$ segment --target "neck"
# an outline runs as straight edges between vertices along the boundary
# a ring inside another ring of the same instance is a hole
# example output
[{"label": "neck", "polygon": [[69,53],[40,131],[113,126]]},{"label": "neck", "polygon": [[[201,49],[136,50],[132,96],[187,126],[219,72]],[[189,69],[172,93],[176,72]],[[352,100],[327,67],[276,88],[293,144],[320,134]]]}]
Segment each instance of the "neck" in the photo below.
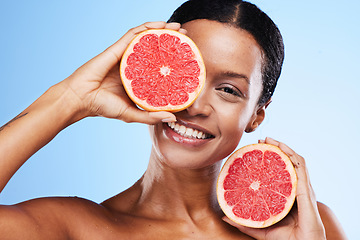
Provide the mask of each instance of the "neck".
[{"label": "neck", "polygon": [[162,162],[157,155],[152,151],[148,168],[144,175],[136,185],[141,189],[141,193],[138,199],[138,210],[147,212],[146,215],[163,217],[165,216],[178,217],[183,219],[187,217],[193,220],[211,215],[217,215],[221,212],[218,205],[216,197],[216,183],[221,164],[221,161],[213,165],[199,169],[174,169]]}]

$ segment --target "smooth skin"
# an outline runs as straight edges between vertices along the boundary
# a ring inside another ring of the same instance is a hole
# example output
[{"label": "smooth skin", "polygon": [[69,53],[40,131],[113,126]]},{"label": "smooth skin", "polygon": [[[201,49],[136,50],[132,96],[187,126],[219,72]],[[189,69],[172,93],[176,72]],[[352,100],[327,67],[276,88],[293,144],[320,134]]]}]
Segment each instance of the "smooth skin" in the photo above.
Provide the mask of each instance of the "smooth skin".
[{"label": "smooth skin", "polygon": [[[236,225],[223,215],[216,200],[215,186],[222,159],[231,153],[236,147],[244,132],[250,132],[256,129],[264,119],[266,106],[257,105],[261,89],[260,69],[262,61],[260,48],[249,33],[217,22],[205,20],[197,20],[186,23],[180,28],[180,24],[159,22],[146,23],[130,30],[116,43],[78,69],[68,78],[51,88],[13,120],[0,129],[0,185],[2,190],[12,176],[22,164],[66,127],[84,118],[92,116],[100,116],[117,119],[127,122],[138,122],[148,124],[153,141],[153,146],[148,168],[142,178],[129,189],[99,204],[81,198],[48,198],[36,199],[11,206],[0,206],[0,239],[8,240],[17,239],[87,239],[244,239],[346,239],[344,232],[330,209],[316,201],[310,182],[304,159],[284,144],[269,138],[261,141],[278,146],[290,156],[298,175],[297,205],[287,217],[279,223],[267,229],[251,229]],[[204,90],[192,106],[185,110],[174,114],[166,112],[148,112],[140,110],[129,100],[121,84],[118,71],[119,62],[126,47],[137,33],[150,28],[170,28],[188,34],[201,49],[207,69],[207,78]],[[168,127],[166,123],[176,121],[183,125],[201,130],[211,135],[208,139],[196,142],[182,137]]]}]

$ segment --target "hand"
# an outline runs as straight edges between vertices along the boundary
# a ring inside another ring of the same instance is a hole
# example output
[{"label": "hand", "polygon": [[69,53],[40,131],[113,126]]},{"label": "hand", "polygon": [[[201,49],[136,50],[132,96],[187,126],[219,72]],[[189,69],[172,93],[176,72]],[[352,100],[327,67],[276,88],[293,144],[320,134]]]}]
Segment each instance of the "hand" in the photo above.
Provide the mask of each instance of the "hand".
[{"label": "hand", "polygon": [[126,122],[140,122],[148,124],[154,124],[160,121],[164,121],[168,122],[177,120],[174,114],[167,112],[149,112],[141,110],[129,99],[123,87],[119,73],[119,68],[120,60],[126,48],[133,38],[139,33],[145,30],[153,28],[166,28],[176,30],[182,32],[186,31],[180,28],[180,24],[176,23],[154,22],[149,22],[129,30],[124,36],[102,53],[95,57],[75,71],[72,75],[63,81],[63,84],[75,94],[77,101],[78,108],[82,114],[80,118],[91,116],[102,116],[110,118],[114,118],[122,120]]},{"label": "hand", "polygon": [[295,205],[286,217],[278,223],[265,229],[260,229],[250,228],[236,224],[226,217],[223,220],[236,227],[241,231],[256,239],[267,240],[279,240],[283,239],[301,240],[305,239],[308,240],[317,240],[326,239],[325,234],[325,230],[318,211],[316,198],[310,182],[309,175],[306,167],[304,158],[296,153],[286,145],[267,137],[265,141],[261,140],[258,142],[270,144],[277,146],[289,156],[295,168],[298,177],[298,181]]}]

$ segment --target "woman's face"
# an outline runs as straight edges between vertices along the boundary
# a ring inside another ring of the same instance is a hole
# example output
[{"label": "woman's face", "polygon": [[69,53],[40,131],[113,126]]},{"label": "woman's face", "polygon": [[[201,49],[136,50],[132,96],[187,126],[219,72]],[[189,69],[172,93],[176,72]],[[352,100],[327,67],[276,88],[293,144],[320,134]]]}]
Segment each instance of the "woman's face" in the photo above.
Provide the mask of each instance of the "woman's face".
[{"label": "woman's face", "polygon": [[245,130],[251,131],[260,124],[264,116],[264,108],[260,108],[257,104],[262,88],[261,76],[262,56],[260,48],[254,38],[246,31],[214,21],[204,20],[195,20],[182,25],[187,31],[187,35],[196,43],[202,54],[206,68],[206,83],[198,99],[187,109],[175,114],[178,122],[174,124],[158,124],[150,127],[150,131],[153,142],[153,146],[156,158],[170,167],[185,168],[200,168],[208,166],[228,156],[237,146]]}]

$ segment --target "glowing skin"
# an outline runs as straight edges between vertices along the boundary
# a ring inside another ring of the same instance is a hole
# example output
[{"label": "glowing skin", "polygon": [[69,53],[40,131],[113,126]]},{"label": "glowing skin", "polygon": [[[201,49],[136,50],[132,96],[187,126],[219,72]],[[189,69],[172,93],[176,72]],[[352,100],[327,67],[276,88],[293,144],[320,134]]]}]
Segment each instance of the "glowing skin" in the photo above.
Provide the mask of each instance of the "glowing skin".
[{"label": "glowing skin", "polygon": [[[258,126],[263,119],[263,109],[256,104],[258,100],[262,89],[261,76],[262,56],[260,48],[254,38],[245,31],[213,21],[205,20],[195,20],[182,25],[187,30],[187,34],[197,44],[203,56],[207,72],[207,77],[205,86],[199,97],[192,106],[185,110],[175,114],[178,121],[176,125],[159,124],[150,127],[155,153],[151,155],[172,167],[191,168],[200,168],[208,166],[224,158],[232,152],[237,146],[245,129]],[[195,130],[200,137],[192,137]],[[206,136],[204,140],[202,135]]]},{"label": "glowing skin", "polygon": [[[188,109],[175,114],[179,122],[168,125],[160,122],[172,122],[176,117],[170,112],[149,112],[138,109],[127,96],[121,84],[118,66],[120,59],[126,48],[135,35],[147,29],[156,28],[166,28],[184,32],[177,23],[149,22],[129,30],[121,39],[77,70],[65,80],[53,86],[10,123],[0,129],[0,190],[4,187],[11,177],[28,158],[45,145],[63,129],[85,117],[100,116],[122,120],[126,122],[137,122],[156,125],[150,127],[153,143],[153,147],[148,168],[143,176],[133,186],[117,195],[99,204],[78,197],[53,197],[36,199],[10,206],[0,205],[0,237],[7,239],[35,239],[39,240],[58,239],[90,240],[95,239],[155,239],[159,240],[176,239],[216,239],[227,240],[242,239],[324,239],[324,225],[328,232],[327,239],[346,239],[342,229],[331,210],[322,204],[317,204],[310,182],[304,159],[284,144],[268,138],[263,141],[280,147],[292,160],[296,167],[298,178],[298,188],[297,207],[276,227],[262,231],[257,231],[239,226],[224,217],[216,200],[216,181],[222,159],[235,149],[244,131],[251,132],[263,121],[265,106],[258,106],[257,101],[261,91],[261,52],[255,40],[246,32],[221,23],[204,20],[196,20],[182,25],[202,51],[207,69],[207,81],[203,92],[194,104]],[[117,160],[132,161],[131,157],[125,159],[122,154],[113,157]],[[111,185],[119,184],[113,181]]]}]

